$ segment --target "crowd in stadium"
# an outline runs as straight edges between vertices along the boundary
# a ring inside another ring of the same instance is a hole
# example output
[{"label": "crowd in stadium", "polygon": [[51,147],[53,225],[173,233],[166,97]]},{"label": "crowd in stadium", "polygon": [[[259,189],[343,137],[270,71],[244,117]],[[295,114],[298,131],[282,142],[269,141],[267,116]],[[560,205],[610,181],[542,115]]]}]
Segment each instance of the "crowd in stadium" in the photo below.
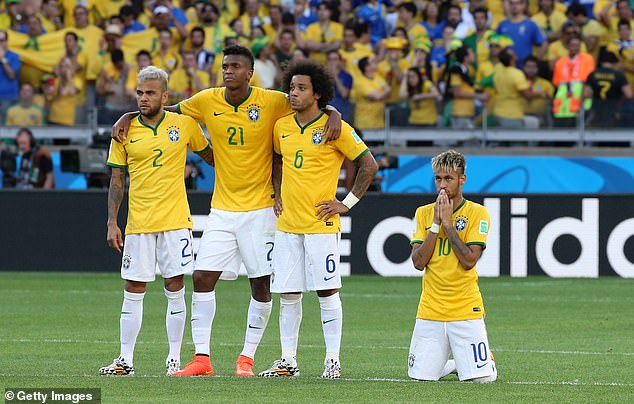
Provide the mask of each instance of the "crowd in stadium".
[{"label": "crowd in stadium", "polygon": [[481,125],[484,116],[490,126],[515,127],[575,126],[581,108],[590,118],[590,126],[626,126],[630,121],[631,86],[634,82],[634,40],[632,36],[632,6],[628,0],[587,0],[583,1],[529,0],[252,0],[138,1],[118,0],[7,0],[0,2],[0,106],[1,122],[8,126],[72,125],[85,123],[87,107],[97,107],[99,124],[109,125],[124,111],[135,109],[136,72],[151,64],[168,71],[171,102],[178,102],[207,87],[222,85],[221,66],[223,47],[236,42],[250,47],[256,58],[253,86],[278,89],[283,68],[292,60],[307,58],[326,63],[336,79],[336,97],[332,104],[341,111],[344,119],[360,130],[384,128],[386,105],[391,112],[391,125],[404,126],[471,128]]}]

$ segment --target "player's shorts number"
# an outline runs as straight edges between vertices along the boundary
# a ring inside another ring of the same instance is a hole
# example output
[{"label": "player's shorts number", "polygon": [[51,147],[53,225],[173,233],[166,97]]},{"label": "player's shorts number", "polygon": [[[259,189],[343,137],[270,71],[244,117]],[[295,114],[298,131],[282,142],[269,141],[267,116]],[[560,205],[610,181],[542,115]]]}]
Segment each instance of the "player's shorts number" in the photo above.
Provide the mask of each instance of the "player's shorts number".
[{"label": "player's shorts number", "polygon": [[488,357],[488,353],[487,350],[486,345],[483,341],[477,344],[470,344],[473,352],[474,361],[477,365],[478,362],[483,362],[487,361]]},{"label": "player's shorts number", "polygon": [[[229,133],[228,144],[231,145],[244,145],[244,132],[242,127],[234,128],[236,127],[228,127],[227,129],[227,133]],[[239,131],[239,144],[237,140],[234,140],[234,138]]]},{"label": "player's shorts number", "polygon": [[334,254],[328,254],[326,258],[326,272],[330,273],[334,273],[336,269],[336,264],[333,258]]},{"label": "player's shorts number", "polygon": [[301,168],[303,166],[304,158],[301,154],[303,151],[303,149],[298,149],[300,150],[297,150],[294,162],[294,166],[297,168]]},{"label": "player's shorts number", "polygon": [[159,158],[161,157],[163,153],[162,149],[153,149],[153,151],[157,153],[157,154],[153,161],[153,167],[160,167],[164,164],[158,162]]},{"label": "player's shorts number", "polygon": [[187,238],[181,238],[180,241],[185,243],[182,249],[182,257],[184,258],[191,257],[191,255],[192,257],[191,248],[189,253],[186,252],[187,249],[190,245],[190,240]]},{"label": "player's shorts number", "polygon": [[272,261],[272,254],[274,247],[274,243],[272,242],[266,242],[267,247],[268,246],[270,245],[270,248],[267,253],[267,261]]}]

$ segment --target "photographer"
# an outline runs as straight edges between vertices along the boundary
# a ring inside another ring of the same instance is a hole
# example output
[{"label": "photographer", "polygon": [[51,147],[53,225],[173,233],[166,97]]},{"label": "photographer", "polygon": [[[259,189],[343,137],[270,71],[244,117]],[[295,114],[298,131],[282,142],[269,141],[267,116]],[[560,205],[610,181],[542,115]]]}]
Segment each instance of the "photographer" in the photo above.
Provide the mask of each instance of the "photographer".
[{"label": "photographer", "polygon": [[50,189],[54,188],[53,166],[51,156],[47,149],[36,144],[35,138],[30,130],[26,128],[20,128],[16,136],[16,142],[21,159],[17,169],[16,188],[20,188],[24,189],[31,188],[41,188]]}]

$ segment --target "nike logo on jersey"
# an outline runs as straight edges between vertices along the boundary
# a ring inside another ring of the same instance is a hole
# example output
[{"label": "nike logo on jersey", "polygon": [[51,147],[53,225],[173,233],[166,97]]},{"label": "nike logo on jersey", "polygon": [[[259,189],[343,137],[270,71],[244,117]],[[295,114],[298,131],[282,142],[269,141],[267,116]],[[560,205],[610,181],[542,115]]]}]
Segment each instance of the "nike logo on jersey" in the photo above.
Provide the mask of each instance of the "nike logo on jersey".
[{"label": "nike logo on jersey", "polygon": [[170,314],[173,315],[179,314],[184,312],[184,310],[180,310],[182,311],[171,311]]},{"label": "nike logo on jersey", "polygon": [[184,267],[193,261],[191,260],[188,261],[184,263],[181,263],[181,267]]},{"label": "nike logo on jersey", "polygon": [[135,143],[143,139],[133,139],[129,141],[131,142],[129,143]]},{"label": "nike logo on jersey", "polygon": [[130,312],[121,312],[121,314],[133,314]]},{"label": "nike logo on jersey", "polygon": [[328,281],[334,278],[336,275],[334,275],[330,277],[324,277],[324,281]]},{"label": "nike logo on jersey", "polygon": [[287,135],[282,135],[281,138],[283,139],[288,137],[292,135],[290,134],[285,134]]},{"label": "nike logo on jersey", "polygon": [[328,323],[336,320],[336,318],[331,319],[327,320],[326,320],[321,323],[326,324]]},{"label": "nike logo on jersey", "polygon": [[213,112],[214,116],[219,116],[224,114],[226,112],[218,113],[214,112],[214,114]]},{"label": "nike logo on jersey", "polygon": [[425,227],[425,231],[429,230],[431,227],[430,225],[429,227]]},{"label": "nike logo on jersey", "polygon": [[257,327],[250,324],[248,324],[248,328],[253,329],[262,329],[262,327]]},{"label": "nike logo on jersey", "polygon": [[479,364],[476,365],[478,369],[483,367],[487,365],[489,363],[485,363],[481,365]]}]

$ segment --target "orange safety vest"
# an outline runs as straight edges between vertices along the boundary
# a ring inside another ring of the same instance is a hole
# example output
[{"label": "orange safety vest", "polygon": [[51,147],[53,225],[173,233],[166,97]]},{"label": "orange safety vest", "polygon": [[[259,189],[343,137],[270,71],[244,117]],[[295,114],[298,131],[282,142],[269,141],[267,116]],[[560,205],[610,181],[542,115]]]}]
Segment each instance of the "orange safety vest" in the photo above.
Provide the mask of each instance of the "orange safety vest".
[{"label": "orange safety vest", "polygon": [[553,102],[553,112],[556,118],[575,117],[580,109],[583,91],[583,85],[588,77],[595,69],[594,59],[589,53],[580,53],[571,59],[569,55],[559,59],[555,64],[552,81],[556,88],[557,88]]}]

